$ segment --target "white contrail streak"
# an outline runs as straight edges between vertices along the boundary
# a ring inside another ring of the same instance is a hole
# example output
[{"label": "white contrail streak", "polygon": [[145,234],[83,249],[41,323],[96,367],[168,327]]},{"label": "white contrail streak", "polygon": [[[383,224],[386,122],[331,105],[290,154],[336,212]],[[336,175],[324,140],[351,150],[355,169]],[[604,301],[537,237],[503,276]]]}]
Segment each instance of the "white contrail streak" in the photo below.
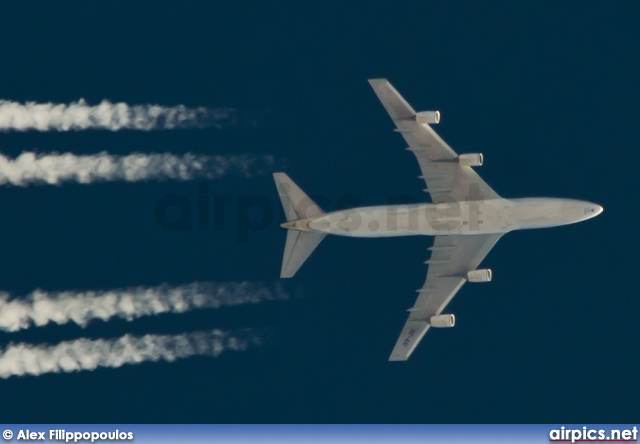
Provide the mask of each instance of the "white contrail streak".
[{"label": "white contrail streak", "polygon": [[14,159],[0,154],[0,184],[24,186],[34,183],[59,184],[63,182],[74,182],[86,184],[97,182],[114,181],[122,181],[131,182],[153,180],[172,180],[217,179],[231,174],[249,177],[269,172],[273,167],[274,161],[273,156],[229,155],[198,155],[189,153],[182,155],[163,153],[147,154],[137,153],[121,156],[102,152],[91,155],[76,155],[69,153],[38,154],[31,152],[24,152]]},{"label": "white contrail streak", "polygon": [[92,320],[99,319],[106,321],[112,318],[121,318],[129,320],[149,315],[158,315],[164,313],[180,313],[196,309],[216,308],[270,300],[288,300],[288,295],[278,286],[271,288],[265,284],[248,282],[228,282],[224,283],[206,282],[195,282],[187,285],[171,286],[165,284],[154,287],[134,287],[119,289],[95,291],[73,291],[47,292],[37,289],[23,298],[12,298],[5,292],[0,292],[0,330],[11,332],[35,326],[42,326],[49,323],[64,324],[72,322],[84,327]]},{"label": "white contrail streak", "polygon": [[0,100],[0,131],[27,131],[31,130],[44,131],[61,131],[95,129],[104,129],[114,131],[126,129],[149,131],[182,128],[196,128],[213,127],[220,128],[238,123],[236,109],[230,108],[209,109],[204,107],[190,108],[180,105],[172,107],[156,105],[129,105],[125,103],[112,103],[106,100],[95,106],[89,106],[83,98],[78,101],[66,104],[28,102],[24,103],[4,100]]},{"label": "white contrail streak", "polygon": [[22,343],[8,345],[0,355],[0,378],[25,375],[40,375],[46,373],[74,372],[84,370],[94,370],[99,367],[117,368],[127,364],[138,364],[149,361],[154,362],[163,360],[169,362],[197,355],[203,355],[216,357],[226,350],[244,350],[250,345],[259,345],[261,341],[259,337],[249,330],[230,332],[213,330],[171,335],[161,335],[149,334],[139,337],[128,334],[116,339],[104,339],[92,340],[84,338],[64,342],[54,345],[34,345]]}]

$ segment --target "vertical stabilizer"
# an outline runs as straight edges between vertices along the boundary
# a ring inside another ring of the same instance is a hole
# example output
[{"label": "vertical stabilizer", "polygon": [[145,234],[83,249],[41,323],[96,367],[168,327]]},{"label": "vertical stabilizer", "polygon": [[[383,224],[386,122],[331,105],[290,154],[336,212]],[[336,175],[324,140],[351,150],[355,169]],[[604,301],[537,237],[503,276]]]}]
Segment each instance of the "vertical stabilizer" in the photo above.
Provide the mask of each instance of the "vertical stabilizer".
[{"label": "vertical stabilizer", "polygon": [[[324,213],[285,173],[274,173],[274,178],[283,207],[287,222],[311,218],[323,215]],[[310,231],[302,231],[294,229],[288,229],[281,271],[281,278],[287,278],[292,277],[311,254],[324,237],[325,233]]]}]

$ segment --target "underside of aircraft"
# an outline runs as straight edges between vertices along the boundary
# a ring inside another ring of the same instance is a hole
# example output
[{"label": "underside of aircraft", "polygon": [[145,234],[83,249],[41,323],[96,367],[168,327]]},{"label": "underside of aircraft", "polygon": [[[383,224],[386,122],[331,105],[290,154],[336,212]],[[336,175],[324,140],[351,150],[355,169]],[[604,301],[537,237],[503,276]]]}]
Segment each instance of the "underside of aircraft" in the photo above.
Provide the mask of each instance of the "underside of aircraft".
[{"label": "underside of aircraft", "polygon": [[409,316],[389,358],[392,361],[406,361],[430,327],[454,327],[456,316],[442,312],[465,282],[489,282],[492,278],[491,270],[477,268],[502,235],[513,230],[551,227],[579,222],[596,216],[604,210],[601,206],[589,202],[570,199],[544,198],[502,199],[472,168],[481,166],[484,159],[481,153],[458,154],[429,126],[440,122],[439,111],[416,112],[386,79],[370,79],[370,84],[408,145],[407,149],[416,156],[426,185],[424,191],[430,195],[431,203],[418,203],[410,205],[389,205],[346,209],[326,214],[285,173],[273,173],[287,222],[280,225],[288,230],[280,277],[289,278],[293,276],[327,234],[361,237],[384,237],[414,235],[434,236],[429,259],[425,262],[429,265],[425,284],[417,290],[418,296],[413,306],[408,309]]}]

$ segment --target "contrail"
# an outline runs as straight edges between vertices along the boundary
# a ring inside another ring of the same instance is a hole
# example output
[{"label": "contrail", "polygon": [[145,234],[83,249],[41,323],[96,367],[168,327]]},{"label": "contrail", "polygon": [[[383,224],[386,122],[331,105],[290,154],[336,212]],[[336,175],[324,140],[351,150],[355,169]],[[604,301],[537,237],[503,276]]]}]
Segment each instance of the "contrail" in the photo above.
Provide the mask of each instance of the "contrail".
[{"label": "contrail", "polygon": [[191,108],[181,105],[171,107],[156,105],[129,105],[125,103],[112,103],[104,99],[99,105],[91,106],[83,99],[67,104],[26,102],[22,103],[0,99],[0,131],[27,131],[31,130],[44,131],[61,131],[95,129],[104,129],[114,131],[125,129],[148,131],[153,130],[164,130],[180,128],[200,128],[209,127],[221,128],[237,124],[237,111],[232,108],[222,108],[212,109],[201,107]]},{"label": "contrail", "polygon": [[134,287],[119,289],[80,292],[74,291],[48,292],[37,289],[23,298],[11,298],[7,292],[0,292],[0,330],[11,332],[35,326],[42,326],[49,323],[64,324],[72,322],[84,327],[91,321],[96,319],[107,320],[115,317],[130,320],[144,316],[166,313],[180,313],[196,309],[216,308],[270,300],[288,300],[288,295],[277,285],[272,288],[263,283],[241,282],[216,283],[212,282],[195,282],[187,285],[171,286],[165,284],[153,287]]},{"label": "contrail", "polygon": [[91,155],[76,155],[69,153],[37,154],[33,152],[24,152],[14,159],[0,154],[0,184],[23,186],[35,183],[58,184],[65,182],[75,182],[85,184],[109,181],[122,181],[131,182],[153,180],[170,180],[217,179],[230,174],[247,177],[266,173],[273,169],[274,159],[271,155],[258,156],[246,155],[199,155],[188,153],[180,156],[167,153],[144,154],[137,153],[121,156],[102,152]]},{"label": "contrail", "polygon": [[104,339],[92,340],[84,338],[60,343],[56,345],[34,345],[23,343],[9,344],[0,355],[0,378],[25,375],[40,375],[46,373],[74,372],[84,370],[94,370],[99,367],[117,368],[127,364],[138,364],[149,361],[154,362],[162,360],[170,362],[196,355],[203,355],[217,357],[225,350],[244,350],[250,345],[260,345],[261,339],[250,330],[231,332],[213,330],[171,335],[160,335],[150,334],[142,336],[135,336],[128,334],[116,339]]}]

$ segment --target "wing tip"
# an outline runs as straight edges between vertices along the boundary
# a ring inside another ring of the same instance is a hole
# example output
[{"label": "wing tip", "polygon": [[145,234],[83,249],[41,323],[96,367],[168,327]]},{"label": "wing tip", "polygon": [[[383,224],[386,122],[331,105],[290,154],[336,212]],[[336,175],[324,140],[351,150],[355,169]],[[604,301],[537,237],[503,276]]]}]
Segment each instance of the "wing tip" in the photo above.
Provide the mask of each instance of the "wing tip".
[{"label": "wing tip", "polygon": [[292,274],[290,270],[285,270],[283,265],[283,269],[281,271],[280,277],[281,279],[285,279],[292,278],[295,274],[295,270]]},{"label": "wing tip", "polygon": [[385,78],[370,78],[372,79],[368,79],[368,81],[372,86],[383,83],[388,83],[388,80]]}]

